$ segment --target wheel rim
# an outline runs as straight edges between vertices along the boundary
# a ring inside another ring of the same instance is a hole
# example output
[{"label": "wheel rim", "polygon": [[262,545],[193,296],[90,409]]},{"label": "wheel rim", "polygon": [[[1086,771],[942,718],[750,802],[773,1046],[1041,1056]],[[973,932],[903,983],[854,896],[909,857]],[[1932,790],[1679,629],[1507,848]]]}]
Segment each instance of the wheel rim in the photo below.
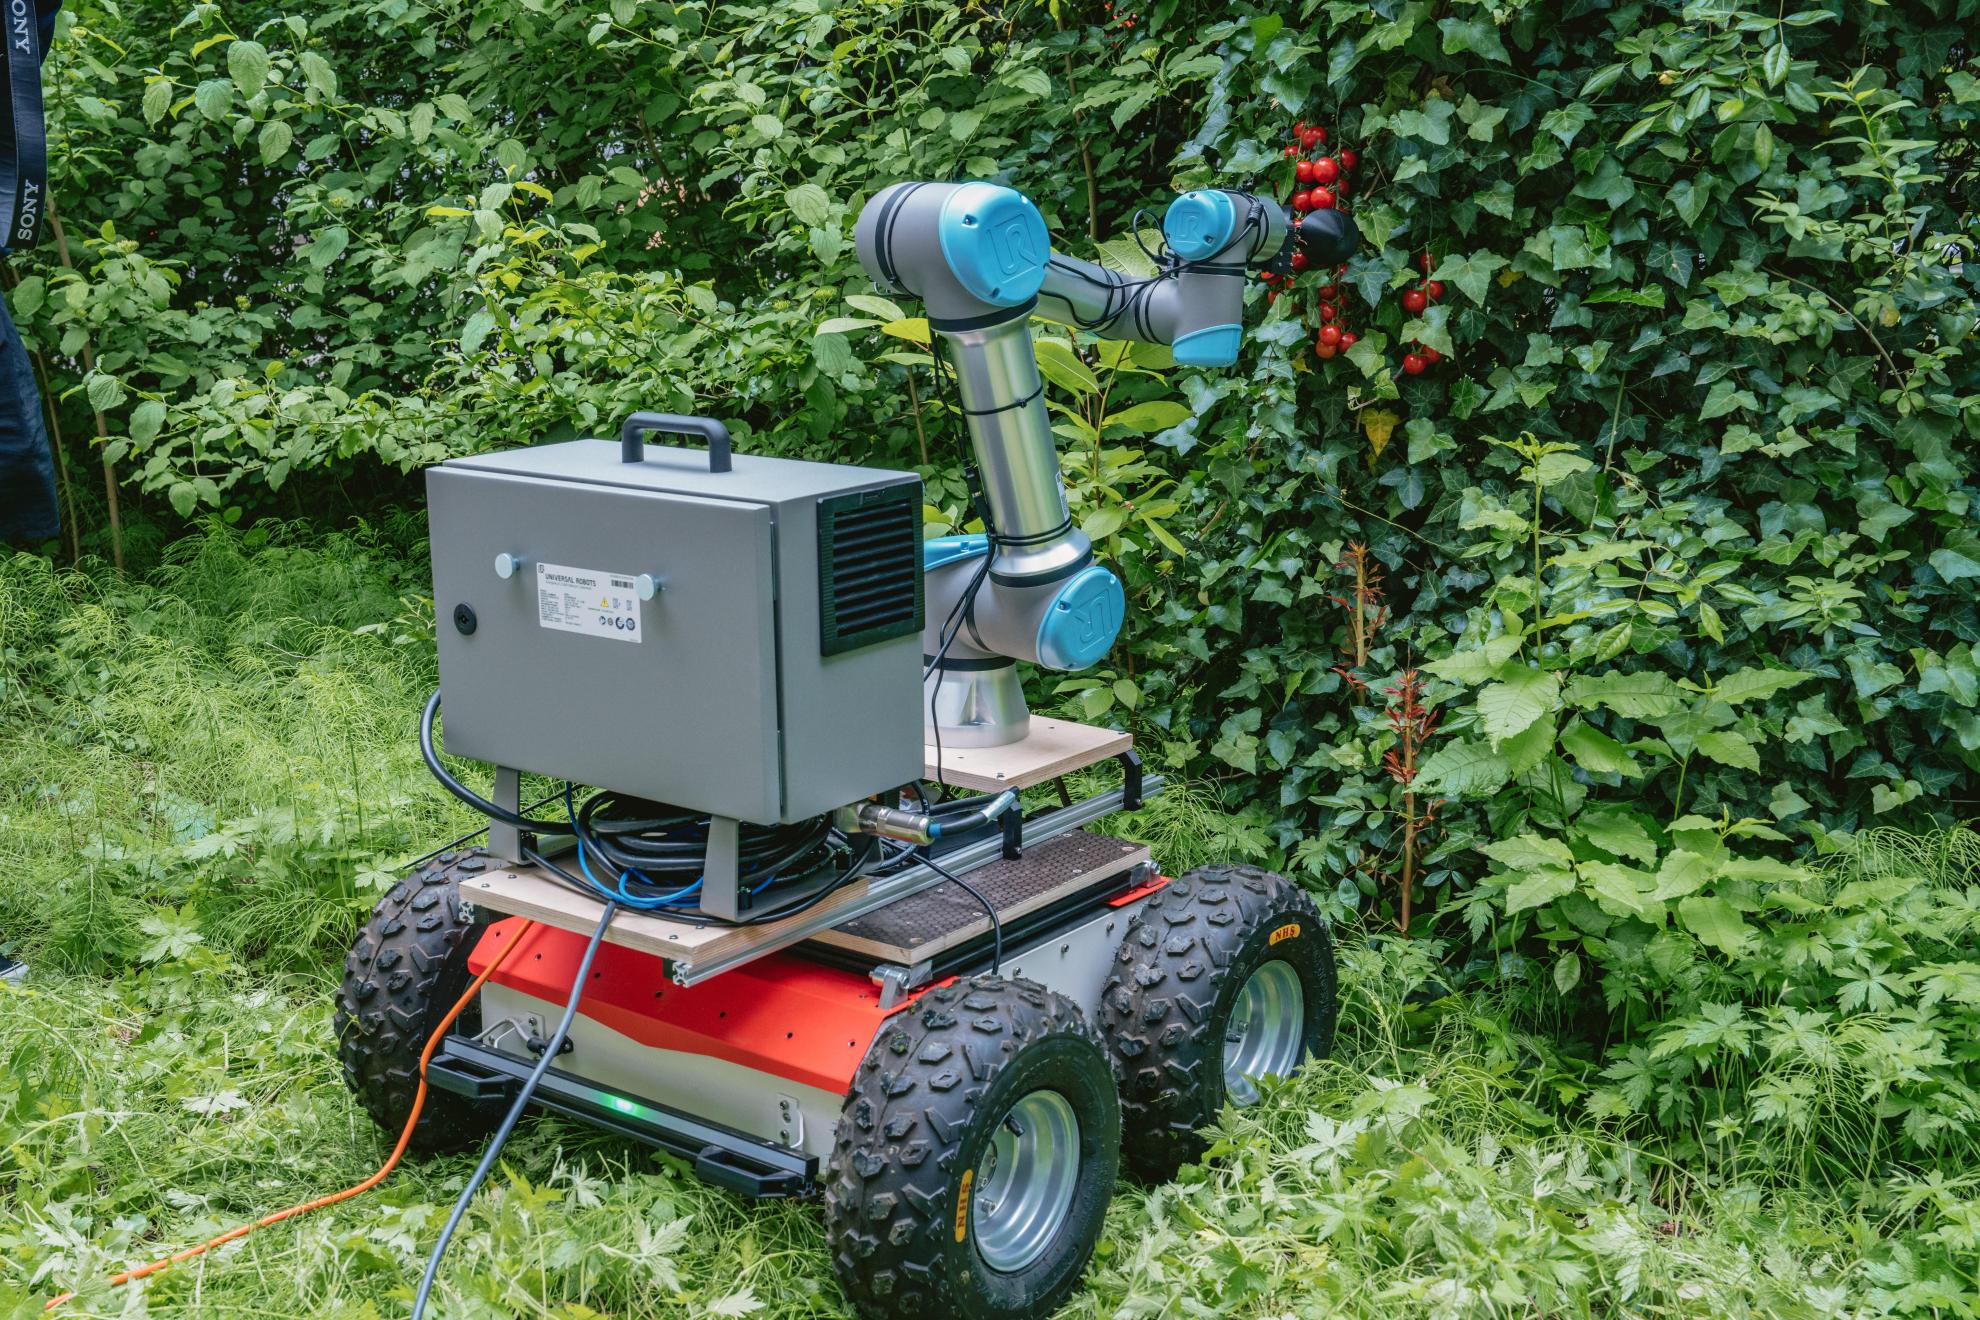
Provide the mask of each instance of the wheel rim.
[{"label": "wheel rim", "polygon": [[1035,1090],[1019,1098],[998,1122],[990,1145],[978,1167],[974,1193],[973,1236],[978,1253],[991,1268],[1006,1273],[1023,1269],[1044,1253],[1067,1218],[1073,1200],[1079,1165],[1080,1123],[1069,1102],[1056,1090]]},{"label": "wheel rim", "polygon": [[1259,1095],[1257,1081],[1266,1075],[1288,1076],[1297,1068],[1303,1052],[1304,996],[1301,981],[1290,963],[1278,958],[1260,965],[1246,980],[1232,1009],[1223,1055],[1223,1074],[1227,1093],[1232,1101],[1242,1106],[1255,1102]]}]

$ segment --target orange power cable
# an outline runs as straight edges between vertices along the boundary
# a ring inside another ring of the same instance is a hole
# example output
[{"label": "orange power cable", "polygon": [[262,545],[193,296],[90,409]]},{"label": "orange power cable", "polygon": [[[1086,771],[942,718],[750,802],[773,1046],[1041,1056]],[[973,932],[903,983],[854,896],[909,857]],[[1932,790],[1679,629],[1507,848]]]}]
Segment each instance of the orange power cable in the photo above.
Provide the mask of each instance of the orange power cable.
[{"label": "orange power cable", "polygon": [[[205,1242],[154,1262],[112,1275],[109,1281],[114,1288],[149,1276],[266,1227],[358,1196],[381,1184],[397,1166],[409,1144],[427,1094],[426,1069],[435,1048],[467,1005],[536,923],[527,920],[515,928],[514,935],[483,972],[478,975],[434,1029],[420,1056],[420,1077],[413,1103],[394,1150],[380,1168],[360,1183],[314,1200],[282,1209],[260,1219],[236,1227]],[[53,1310],[77,1295],[71,1290],[53,1298],[44,1307],[44,1311]]]}]

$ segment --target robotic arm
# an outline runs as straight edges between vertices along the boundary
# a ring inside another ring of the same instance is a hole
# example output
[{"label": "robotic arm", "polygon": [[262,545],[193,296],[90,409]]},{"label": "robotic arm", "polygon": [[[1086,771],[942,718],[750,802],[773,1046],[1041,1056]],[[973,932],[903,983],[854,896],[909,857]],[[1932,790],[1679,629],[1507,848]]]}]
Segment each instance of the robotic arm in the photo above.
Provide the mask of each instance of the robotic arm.
[{"label": "robotic arm", "polygon": [[[1090,542],[1071,520],[1028,325],[1034,312],[1106,335],[1171,345],[1179,364],[1214,368],[1235,363],[1242,337],[1241,314],[1246,272],[1288,261],[1295,238],[1285,213],[1274,201],[1239,192],[1201,190],[1177,196],[1163,219],[1168,252],[1157,276],[1143,280],[1051,252],[1049,235],[1035,204],[1013,189],[984,182],[894,184],[872,197],[859,216],[855,237],[861,265],[883,291],[919,298],[948,351],[990,515],[988,535],[934,538],[924,546],[927,622],[923,644],[931,730],[946,746],[995,746],[1019,740],[1028,732],[1028,715],[1013,661],[1022,660],[1065,672],[1088,668],[1109,651],[1124,618],[1124,591],[1112,571],[1094,563]],[[1315,263],[1336,264],[1352,252],[1356,236],[1346,216],[1328,210],[1306,216],[1295,239]]]}]

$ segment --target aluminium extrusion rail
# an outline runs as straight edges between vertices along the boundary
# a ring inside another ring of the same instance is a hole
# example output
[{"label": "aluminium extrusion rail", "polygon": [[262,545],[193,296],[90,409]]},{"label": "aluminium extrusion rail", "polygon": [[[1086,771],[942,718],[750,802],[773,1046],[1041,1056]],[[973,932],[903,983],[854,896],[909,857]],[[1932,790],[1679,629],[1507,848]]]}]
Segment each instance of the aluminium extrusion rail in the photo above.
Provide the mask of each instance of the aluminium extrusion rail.
[{"label": "aluminium extrusion rail", "polygon": [[[898,873],[870,880],[867,894],[856,900],[826,911],[793,918],[784,929],[744,949],[699,960],[690,953],[669,960],[673,981],[682,986],[691,986],[933,886],[948,881],[929,866],[917,864]],[[1053,837],[1121,810],[1129,790],[1124,785],[1024,821],[1024,837],[1027,842]],[[941,864],[948,870],[961,875],[1002,857],[1006,840],[994,833],[942,857]],[[1160,775],[1146,775],[1139,789],[1142,802],[1160,794],[1165,784]]]}]

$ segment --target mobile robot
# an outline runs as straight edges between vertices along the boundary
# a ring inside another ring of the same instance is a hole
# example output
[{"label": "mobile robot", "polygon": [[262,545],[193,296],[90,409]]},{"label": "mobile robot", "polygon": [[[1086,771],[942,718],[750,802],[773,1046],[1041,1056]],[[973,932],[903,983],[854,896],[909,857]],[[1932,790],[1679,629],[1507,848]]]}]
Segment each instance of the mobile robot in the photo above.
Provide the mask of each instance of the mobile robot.
[{"label": "mobile robot", "polygon": [[[1197,1129],[1330,1046],[1337,976],[1327,924],[1297,884],[1255,868],[1220,865],[1166,878],[1143,849],[1087,827],[1160,791],[1123,735],[1028,713],[1016,663],[1078,672],[1108,652],[1124,619],[1124,589],[1070,518],[1028,325],[1034,313],[1111,337],[1170,345],[1178,364],[1212,368],[1236,361],[1246,273],[1287,263],[1296,245],[1314,262],[1341,262],[1354,245],[1346,218],[1322,211],[1294,226],[1274,201],[1234,191],[1189,191],[1168,206],[1159,274],[1143,280],[1054,253],[1037,207],[1010,187],[970,182],[894,184],[869,200],[856,225],[859,259],[882,291],[919,300],[945,352],[972,447],[985,533],[924,539],[916,474],[732,454],[726,427],[711,419],[638,413],[620,435],[448,460],[426,474],[447,750],[496,766],[488,798],[449,775],[435,751],[436,692],[421,727],[429,768],[491,821],[487,848],[442,853],[386,894],[351,951],[335,1014],[344,1076],[367,1112],[397,1134],[427,1084],[410,1149],[442,1153],[504,1136],[526,1105],[559,1112],[674,1152],[704,1179],[749,1197],[821,1197],[836,1274],[855,1309],[871,1317],[1045,1315],[1075,1288],[1098,1237],[1120,1166],[1159,1181],[1199,1150]],[[1063,776],[1113,761],[1120,786],[1076,801]],[[523,771],[565,782],[563,792],[526,815],[518,782]],[[1021,791],[1058,783],[1058,799],[1027,810]],[[706,448],[646,445],[649,433],[698,439]]]}]

